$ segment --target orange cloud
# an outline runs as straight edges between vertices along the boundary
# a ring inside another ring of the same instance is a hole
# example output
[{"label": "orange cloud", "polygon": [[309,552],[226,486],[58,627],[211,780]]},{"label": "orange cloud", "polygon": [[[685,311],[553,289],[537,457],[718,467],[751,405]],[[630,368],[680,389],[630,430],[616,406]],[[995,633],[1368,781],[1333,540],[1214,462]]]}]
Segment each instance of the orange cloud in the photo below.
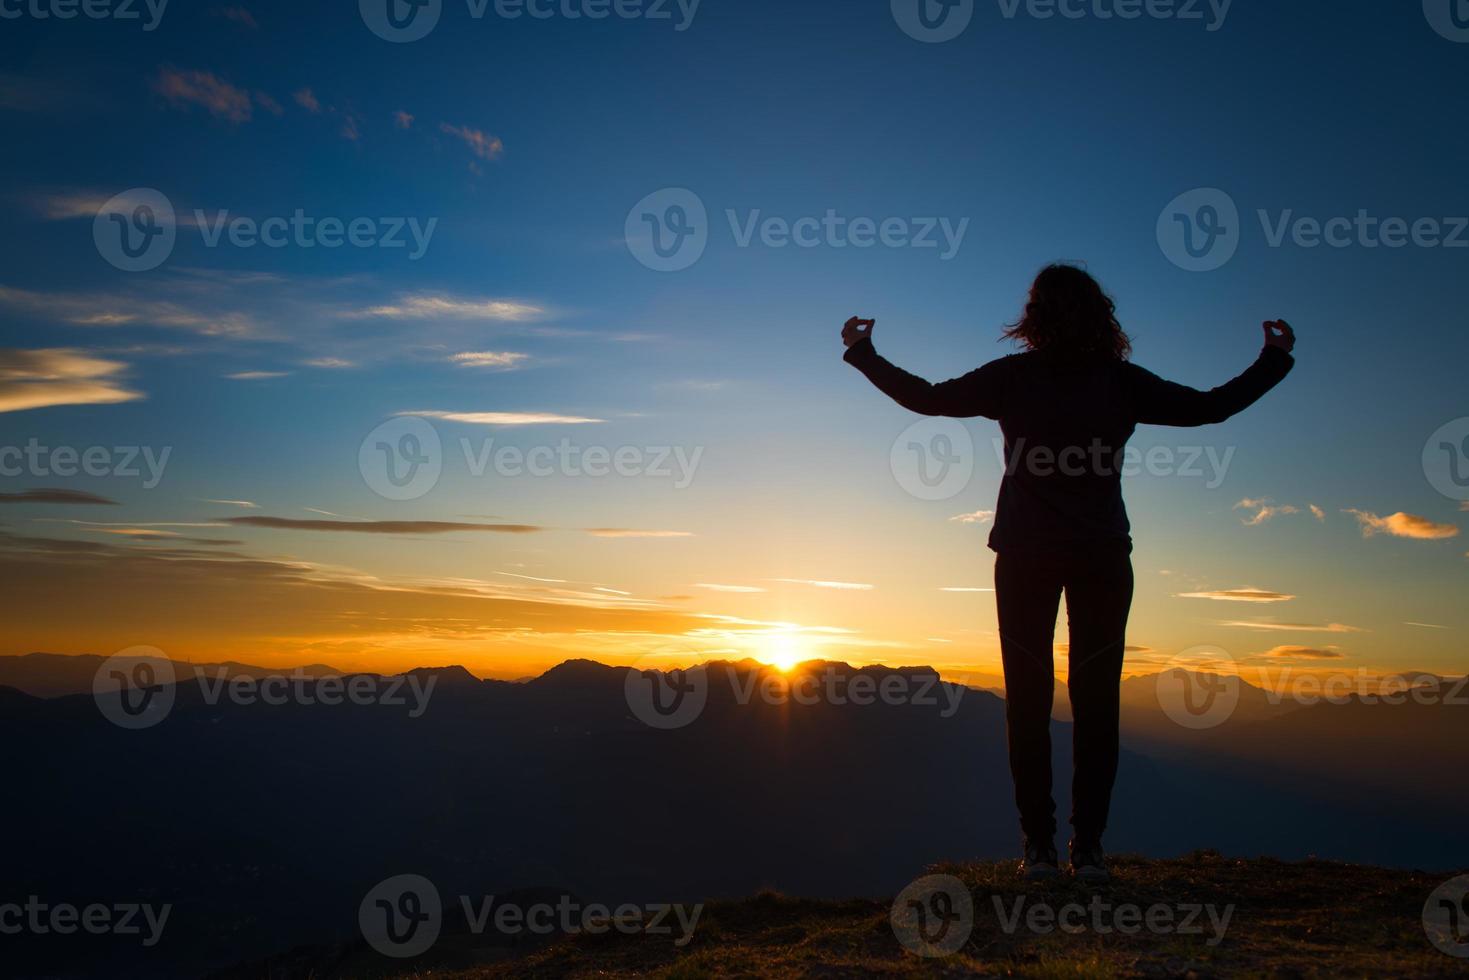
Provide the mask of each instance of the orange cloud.
[{"label": "orange cloud", "polygon": [[1459,536],[1460,530],[1456,525],[1436,522],[1424,517],[1400,512],[1384,517],[1363,510],[1349,509],[1344,512],[1353,515],[1360,523],[1364,537],[1371,537],[1382,532],[1397,537],[1422,540],[1442,540]]},{"label": "orange cloud", "polygon": [[185,71],[164,67],[155,81],[154,89],[176,106],[199,105],[217,117],[236,123],[248,122],[252,116],[252,99],[248,93],[208,72],[200,71]]}]

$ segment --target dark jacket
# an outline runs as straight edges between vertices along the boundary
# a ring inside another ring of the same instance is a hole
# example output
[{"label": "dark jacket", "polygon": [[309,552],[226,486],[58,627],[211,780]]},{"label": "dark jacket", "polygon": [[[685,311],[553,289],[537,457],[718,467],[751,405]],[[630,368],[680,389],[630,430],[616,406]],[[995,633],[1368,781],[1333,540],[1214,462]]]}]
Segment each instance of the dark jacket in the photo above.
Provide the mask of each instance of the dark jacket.
[{"label": "dark jacket", "polygon": [[1249,407],[1284,378],[1294,366],[1293,356],[1278,347],[1266,347],[1255,363],[1236,379],[1206,392],[1164,380],[1131,362],[1103,358],[1067,359],[1039,350],[998,359],[954,380],[934,385],[897,367],[878,354],[869,338],[849,347],[844,359],[903,407],[923,415],[962,418],[984,417],[999,420],[1004,437],[1006,466],[990,543],[991,549],[1085,554],[1112,546],[1131,550],[1130,526],[1121,492],[1123,450],[1138,424],[1197,426],[1221,422]]}]

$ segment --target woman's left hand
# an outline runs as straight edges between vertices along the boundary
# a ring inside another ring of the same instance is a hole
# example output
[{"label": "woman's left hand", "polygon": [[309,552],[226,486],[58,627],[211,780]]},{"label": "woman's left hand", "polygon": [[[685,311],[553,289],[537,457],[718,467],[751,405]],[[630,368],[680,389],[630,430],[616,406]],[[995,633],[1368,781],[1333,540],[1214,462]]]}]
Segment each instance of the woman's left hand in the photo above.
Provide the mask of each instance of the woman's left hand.
[{"label": "woman's left hand", "polygon": [[871,338],[875,323],[875,319],[864,319],[854,316],[847,321],[842,330],[842,338],[846,347],[850,348],[862,340]]}]

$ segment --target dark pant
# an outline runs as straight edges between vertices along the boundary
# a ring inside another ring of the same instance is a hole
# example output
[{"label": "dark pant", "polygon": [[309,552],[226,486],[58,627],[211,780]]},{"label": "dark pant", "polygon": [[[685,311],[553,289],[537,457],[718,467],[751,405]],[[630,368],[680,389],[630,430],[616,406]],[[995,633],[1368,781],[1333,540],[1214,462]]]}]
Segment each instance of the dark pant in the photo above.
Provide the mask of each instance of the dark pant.
[{"label": "dark pant", "polygon": [[1010,764],[1023,831],[1036,839],[1051,840],[1056,829],[1052,782],[1050,723],[1054,694],[1054,631],[1061,595],[1066,594],[1070,641],[1068,686],[1074,721],[1073,742],[1074,769],[1072,826],[1077,837],[1099,839],[1106,825],[1119,754],[1119,700],[1127,621],[1134,587],[1130,556],[1120,549],[1077,559],[1006,552],[996,559],[995,582],[1007,702],[1007,722]]}]

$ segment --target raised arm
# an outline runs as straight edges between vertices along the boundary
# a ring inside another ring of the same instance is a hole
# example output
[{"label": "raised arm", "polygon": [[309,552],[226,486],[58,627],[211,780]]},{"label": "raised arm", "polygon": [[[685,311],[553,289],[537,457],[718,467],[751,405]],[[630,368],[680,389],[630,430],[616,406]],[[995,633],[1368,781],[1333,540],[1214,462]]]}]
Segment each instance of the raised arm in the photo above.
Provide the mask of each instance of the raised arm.
[{"label": "raised arm", "polygon": [[1190,427],[1222,422],[1248,408],[1285,378],[1295,364],[1291,354],[1295,341],[1293,330],[1284,320],[1264,323],[1265,346],[1256,362],[1241,375],[1221,386],[1208,391],[1201,391],[1165,380],[1141,368],[1131,367],[1128,375],[1131,380],[1132,393],[1138,423]]},{"label": "raised arm", "polygon": [[954,380],[934,384],[900,369],[877,353],[871,339],[875,321],[853,317],[844,327],[842,336],[847,348],[844,360],[862,372],[876,387],[903,407],[922,415],[967,418],[982,416],[997,420],[1000,416],[1003,393],[1003,371],[993,362]]}]

